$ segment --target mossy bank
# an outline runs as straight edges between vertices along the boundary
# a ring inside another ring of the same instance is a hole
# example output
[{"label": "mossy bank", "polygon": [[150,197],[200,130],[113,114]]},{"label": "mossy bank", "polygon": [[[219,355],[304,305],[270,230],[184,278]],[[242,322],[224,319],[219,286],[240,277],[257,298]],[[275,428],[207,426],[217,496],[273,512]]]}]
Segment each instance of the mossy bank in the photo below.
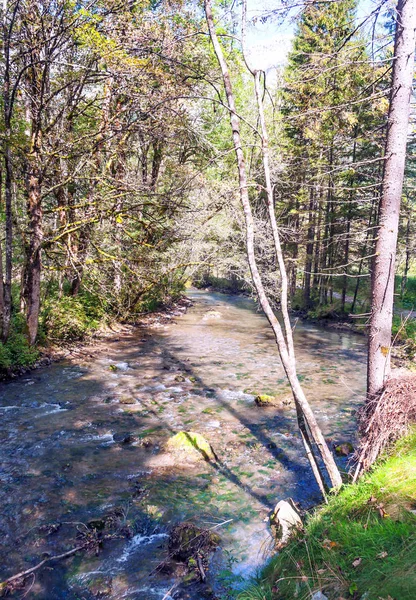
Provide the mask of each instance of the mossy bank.
[{"label": "mossy bank", "polygon": [[306,520],[305,528],[269,563],[253,586],[239,595],[239,600],[280,600],[294,598],[305,600],[320,592],[330,600],[353,599],[380,600],[413,600],[416,596],[416,430],[408,437],[400,441],[386,457],[378,463],[374,470],[355,485],[346,485],[337,496],[331,498],[328,505],[318,509]]}]

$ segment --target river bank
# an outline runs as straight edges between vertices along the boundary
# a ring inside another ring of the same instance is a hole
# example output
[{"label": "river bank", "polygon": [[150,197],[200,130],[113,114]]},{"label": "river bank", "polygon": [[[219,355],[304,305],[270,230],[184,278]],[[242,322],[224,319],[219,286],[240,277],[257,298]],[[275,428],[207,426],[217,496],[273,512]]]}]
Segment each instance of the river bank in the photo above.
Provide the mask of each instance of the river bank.
[{"label": "river bank", "polygon": [[357,484],[344,486],[338,496],[330,498],[328,505],[318,508],[307,517],[304,528],[269,564],[258,578],[258,582],[240,595],[239,600],[285,600],[289,598],[331,600],[350,598],[364,600],[414,600],[416,591],[416,432],[399,441],[376,465],[372,472],[361,479]]},{"label": "river bank", "polygon": [[0,381],[7,381],[63,360],[81,358],[93,358],[95,354],[99,353],[108,340],[117,340],[118,336],[133,335],[137,328],[151,326],[155,324],[164,324],[186,312],[187,308],[192,305],[192,301],[184,295],[179,298],[161,306],[157,309],[137,316],[129,322],[122,322],[115,320],[103,324],[97,329],[79,339],[67,340],[44,341],[36,347],[36,357],[27,365],[15,365],[5,368],[0,368]]}]

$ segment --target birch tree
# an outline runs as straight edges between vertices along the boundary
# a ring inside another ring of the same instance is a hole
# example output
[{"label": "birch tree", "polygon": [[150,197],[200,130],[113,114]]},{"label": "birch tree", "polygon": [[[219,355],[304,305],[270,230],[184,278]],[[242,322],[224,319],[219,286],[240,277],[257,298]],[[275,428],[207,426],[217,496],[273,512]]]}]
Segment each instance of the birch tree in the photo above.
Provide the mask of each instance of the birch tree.
[{"label": "birch tree", "polygon": [[296,363],[292,331],[288,310],[287,299],[288,281],[275,214],[269,164],[268,140],[260,89],[260,72],[254,72],[256,94],[261,130],[257,132],[261,141],[262,155],[266,187],[266,202],[273,239],[273,243],[281,279],[282,290],[281,297],[281,306],[283,318],[283,328],[272,309],[257,263],[255,252],[255,231],[253,214],[248,190],[249,185],[240,129],[240,118],[237,112],[232,83],[226,60],[216,32],[211,0],[205,0],[205,12],[210,36],[222,75],[224,88],[226,96],[238,172],[240,201],[244,212],[247,256],[253,282],[261,306],[272,328],[278,348],[283,367],[291,387],[297,411],[299,425],[309,460],[321,491],[324,495],[324,480],[322,476],[309,439],[309,434],[315,445],[324,464],[332,486],[337,487],[342,484],[341,476],[297,377]]}]

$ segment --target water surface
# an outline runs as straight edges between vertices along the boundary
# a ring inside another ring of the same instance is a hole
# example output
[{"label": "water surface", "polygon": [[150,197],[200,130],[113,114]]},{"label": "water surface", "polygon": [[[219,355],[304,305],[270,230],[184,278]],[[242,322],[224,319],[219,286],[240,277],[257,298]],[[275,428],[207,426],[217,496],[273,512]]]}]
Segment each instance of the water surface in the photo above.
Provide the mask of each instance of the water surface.
[{"label": "water surface", "polygon": [[[74,533],[90,520],[114,513],[131,526],[133,538],[108,541],[98,556],[79,555],[42,571],[33,580],[29,597],[45,600],[104,597],[131,600],[161,600],[175,597],[175,577],[156,569],[167,555],[167,535],[172,524],[190,520],[204,527],[216,528],[222,540],[208,575],[219,594],[225,565],[232,565],[236,580],[248,576],[266,560],[271,545],[266,516],[279,499],[291,497],[307,508],[319,499],[296,428],[295,410],[291,404],[278,408],[258,408],[253,395],[264,392],[290,400],[290,394],[267,321],[248,298],[203,292],[190,292],[194,305],[181,317],[111,340],[92,358],[56,364],[0,386],[0,490],[1,580],[40,561],[44,553],[57,554],[74,547]],[[339,442],[354,437],[354,412],[365,387],[365,339],[357,335],[332,331],[308,323],[296,322],[295,335],[299,376],[326,437]],[[217,463],[177,461],[165,448],[166,441],[181,429],[200,433],[210,442],[219,458]],[[38,526],[63,523],[55,534],[46,528],[41,536]],[[116,442],[130,433],[134,443]],[[193,600],[202,599],[201,592],[190,593]]]}]

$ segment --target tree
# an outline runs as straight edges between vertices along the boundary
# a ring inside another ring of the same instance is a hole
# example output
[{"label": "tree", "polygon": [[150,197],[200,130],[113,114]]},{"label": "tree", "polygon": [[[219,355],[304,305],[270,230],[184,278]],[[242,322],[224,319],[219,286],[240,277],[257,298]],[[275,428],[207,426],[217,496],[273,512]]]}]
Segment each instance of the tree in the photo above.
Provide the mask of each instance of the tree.
[{"label": "tree", "polygon": [[284,324],[282,328],[269,302],[258,267],[255,252],[255,236],[253,215],[250,201],[246,166],[240,130],[240,118],[237,112],[231,79],[228,68],[217,34],[212,11],[211,0],[205,0],[205,12],[210,36],[221,71],[228,108],[238,172],[240,198],[245,220],[246,244],[247,256],[254,285],[262,308],[273,330],[283,366],[291,387],[297,410],[300,428],[314,474],[324,495],[324,484],[317,461],[313,454],[305,424],[309,429],[311,436],[317,447],[330,479],[332,486],[337,487],[342,483],[340,474],[297,377],[292,332],[288,311],[287,298],[287,277],[275,215],[268,163],[268,142],[263,110],[259,90],[259,73],[255,73],[256,87],[260,121],[260,135],[262,146],[262,156],[266,181],[266,203],[273,235],[273,242],[282,282],[282,291],[281,304]]},{"label": "tree", "polygon": [[414,66],[416,20],[416,0],[399,0],[396,11],[395,43],[387,131],[382,193],[379,210],[378,231],[372,275],[371,298],[371,312],[369,329],[367,382],[368,399],[374,398],[381,390],[390,373],[391,339],[394,293],[396,249],[406,156],[406,151]]}]

